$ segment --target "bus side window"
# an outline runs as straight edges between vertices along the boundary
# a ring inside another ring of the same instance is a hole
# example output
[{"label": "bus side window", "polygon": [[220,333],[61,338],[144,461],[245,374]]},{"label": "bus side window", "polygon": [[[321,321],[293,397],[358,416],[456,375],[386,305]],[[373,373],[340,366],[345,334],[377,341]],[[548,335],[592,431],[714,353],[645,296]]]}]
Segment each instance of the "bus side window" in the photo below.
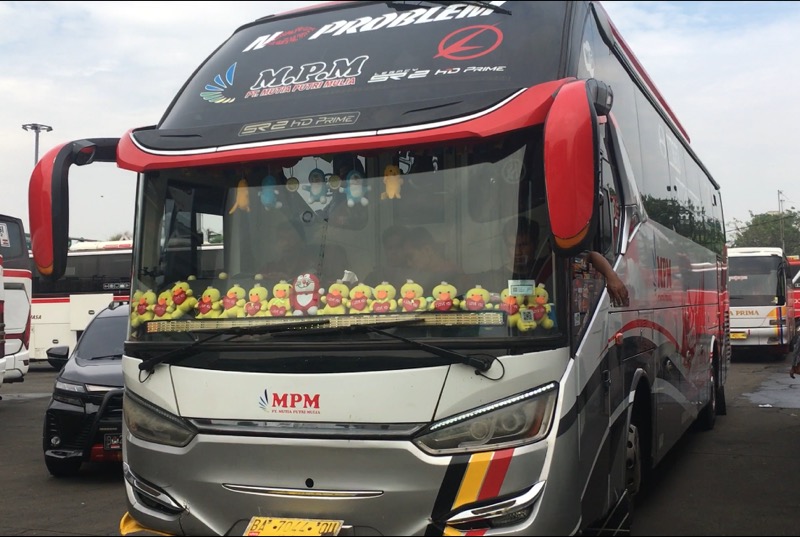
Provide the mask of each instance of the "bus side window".
[{"label": "bus side window", "polygon": [[613,264],[618,250],[621,225],[621,190],[618,186],[616,169],[609,157],[613,154],[610,146],[611,142],[611,136],[606,136],[605,141],[601,148],[601,168],[600,189],[598,202],[599,206],[599,228],[597,244],[598,250]]}]

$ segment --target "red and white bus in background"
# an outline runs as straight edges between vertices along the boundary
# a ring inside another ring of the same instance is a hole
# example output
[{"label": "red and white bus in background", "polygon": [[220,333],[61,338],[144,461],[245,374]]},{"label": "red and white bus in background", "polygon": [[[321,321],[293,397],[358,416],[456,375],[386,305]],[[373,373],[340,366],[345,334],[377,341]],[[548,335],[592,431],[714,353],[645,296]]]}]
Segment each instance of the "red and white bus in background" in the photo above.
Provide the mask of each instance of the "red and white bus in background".
[{"label": "red and white bus in background", "polygon": [[[233,32],[192,74],[156,125],[128,130],[122,137],[85,139],[57,145],[36,164],[29,187],[35,265],[57,282],[68,266],[68,168],[106,161],[138,173],[133,247],[131,329],[122,360],[125,381],[123,451],[127,508],[119,531],[227,535],[563,535],[630,530],[631,508],[642,483],[694,422],[708,430],[725,410],[724,390],[729,361],[725,228],[720,187],[698,157],[680,123],[598,2],[368,2],[333,2],[252,21]],[[588,249],[607,259],[626,286],[631,300],[612,303],[601,275],[585,262]],[[222,266],[204,261],[202,228],[213,220],[219,233]],[[400,228],[408,239],[383,243],[384,233]],[[523,253],[521,244],[532,236],[540,250]]]},{"label": "red and white bus in background", "polygon": [[730,327],[731,349],[734,353],[747,352],[767,352],[783,359],[795,346],[797,334],[794,290],[791,282],[790,263],[781,247],[739,247],[728,249],[728,288],[730,303]]},{"label": "red and white bus in background", "polygon": [[72,351],[81,334],[93,317],[113,301],[130,301],[131,262],[132,242],[128,240],[115,241],[90,241],[74,242],[68,252],[64,278],[55,281],[42,277],[38,270],[33,270],[30,349],[30,359],[35,362],[47,360],[46,350],[57,345],[68,345]]},{"label": "red and white bus in background", "polygon": [[29,342],[31,326],[31,307],[32,285],[31,263],[28,253],[24,225],[21,219],[6,215],[0,215],[0,270],[0,333],[4,351],[0,360],[0,385],[4,382],[22,382],[29,369]]},{"label": "red and white bus in background", "polygon": [[796,329],[800,330],[800,255],[786,255],[789,265],[789,276],[791,279],[790,292],[791,300],[794,310]]}]

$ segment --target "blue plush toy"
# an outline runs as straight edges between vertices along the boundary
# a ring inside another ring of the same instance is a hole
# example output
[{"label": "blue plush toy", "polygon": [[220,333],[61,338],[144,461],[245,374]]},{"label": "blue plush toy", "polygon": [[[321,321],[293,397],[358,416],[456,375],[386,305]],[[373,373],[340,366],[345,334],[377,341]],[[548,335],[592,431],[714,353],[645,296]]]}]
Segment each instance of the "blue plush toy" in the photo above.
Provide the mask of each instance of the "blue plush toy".
[{"label": "blue plush toy", "polygon": [[282,208],[282,202],[278,200],[278,195],[279,191],[276,187],[277,181],[275,177],[271,175],[266,175],[262,181],[260,196],[261,202],[265,209],[269,210],[272,206],[278,209]]},{"label": "blue plush toy", "polygon": [[366,195],[370,189],[369,185],[366,184],[364,176],[358,171],[352,170],[347,175],[345,181],[344,191],[346,195],[348,207],[352,207],[357,203],[365,207],[369,202]]}]

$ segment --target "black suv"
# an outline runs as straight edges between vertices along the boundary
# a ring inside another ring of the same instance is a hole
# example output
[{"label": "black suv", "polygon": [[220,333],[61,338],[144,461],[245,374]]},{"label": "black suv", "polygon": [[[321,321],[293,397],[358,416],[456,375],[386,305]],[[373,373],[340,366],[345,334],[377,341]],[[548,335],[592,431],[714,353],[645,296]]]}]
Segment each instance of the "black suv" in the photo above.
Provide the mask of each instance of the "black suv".
[{"label": "black suv", "polygon": [[63,365],[56,380],[53,393],[45,414],[43,433],[44,458],[48,470],[55,478],[76,475],[83,462],[122,461],[122,416],[123,378],[121,362],[127,331],[129,308],[125,303],[113,303],[94,317],[80,337],[71,356],[68,346],[57,346],[46,350],[50,364]]}]

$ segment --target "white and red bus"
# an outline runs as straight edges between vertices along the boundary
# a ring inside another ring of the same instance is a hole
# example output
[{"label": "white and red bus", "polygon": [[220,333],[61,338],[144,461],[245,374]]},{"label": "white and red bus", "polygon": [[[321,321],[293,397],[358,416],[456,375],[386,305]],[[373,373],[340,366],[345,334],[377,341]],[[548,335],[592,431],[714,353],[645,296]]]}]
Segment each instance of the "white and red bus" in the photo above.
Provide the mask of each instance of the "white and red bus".
[{"label": "white and red bus", "polygon": [[782,360],[795,347],[797,335],[795,301],[790,262],[781,247],[740,247],[728,249],[730,310],[731,324],[730,332],[731,348],[735,353],[750,352],[766,352]]},{"label": "white and red bus", "polygon": [[0,385],[4,382],[22,382],[29,369],[29,343],[31,324],[30,318],[32,289],[31,263],[28,254],[24,224],[20,218],[0,214],[0,335],[4,335],[3,342],[4,351],[0,356]]},{"label": "white and red bus", "polygon": [[[46,350],[57,345],[67,345],[72,350],[91,319],[112,302],[130,302],[130,291],[132,252],[132,241],[127,240],[111,241],[88,241],[72,242],[68,254],[64,277],[55,281],[42,276],[38,271],[34,270],[30,344],[31,361],[47,361]],[[214,246],[203,248],[210,252],[214,251]]]},{"label": "white and red bus", "polygon": [[90,241],[74,242],[69,250],[64,277],[56,281],[44,277],[34,269],[31,317],[30,357],[33,362],[47,360],[46,350],[57,345],[66,345],[73,349],[83,331],[94,316],[113,301],[130,301],[132,241]]},{"label": "white and red bus", "polygon": [[796,328],[800,331],[800,255],[786,255],[789,266],[789,275],[791,283],[789,292],[794,310]]},{"label": "white and red bus", "polygon": [[[133,251],[131,335],[125,345],[124,470],[128,512],[120,523],[122,535],[145,528],[166,534],[200,534],[563,535],[626,529],[641,483],[694,422],[709,430],[725,409],[724,391],[729,358],[725,230],[720,189],[690,144],[689,137],[598,2],[495,2],[334,2],[249,22],[236,30],[192,74],[155,125],[130,130],[117,139],[97,138],[59,144],[38,162],[29,185],[34,259],[52,280],[61,278],[67,263],[68,168],[101,160],[138,173]],[[601,276],[585,262],[588,249],[605,257],[628,288],[630,302],[612,303]],[[217,219],[223,270],[202,260],[202,231],[209,219]],[[400,227],[407,238],[382,241]]]}]

